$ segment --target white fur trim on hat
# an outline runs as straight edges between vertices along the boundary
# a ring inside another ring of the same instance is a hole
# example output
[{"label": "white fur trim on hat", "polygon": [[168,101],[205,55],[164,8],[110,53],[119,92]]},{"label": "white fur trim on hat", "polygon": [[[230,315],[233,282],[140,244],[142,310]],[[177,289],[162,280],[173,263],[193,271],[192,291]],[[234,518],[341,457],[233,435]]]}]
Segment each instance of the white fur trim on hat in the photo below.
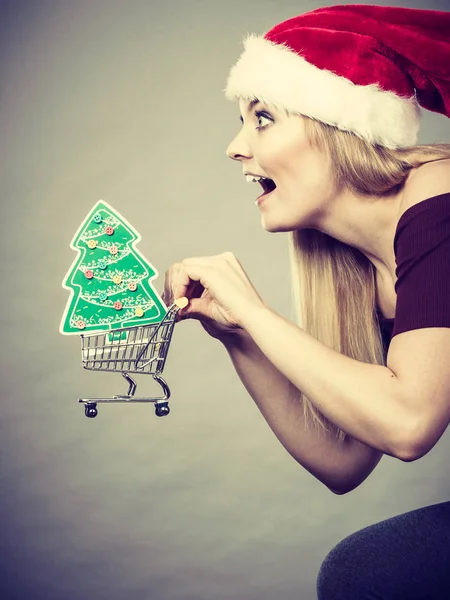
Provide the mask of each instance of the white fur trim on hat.
[{"label": "white fur trim on hat", "polygon": [[276,44],[260,36],[249,35],[244,42],[244,51],[230,72],[225,91],[227,99],[258,99],[263,102],[292,113],[308,116],[343,130],[353,132],[362,138],[374,144],[379,144],[392,149],[416,144],[420,118],[420,109],[414,96],[410,98],[400,97],[393,92],[380,89],[376,84],[366,85],[356,85],[347,79],[329,71],[314,66],[288,47],[280,44]]}]

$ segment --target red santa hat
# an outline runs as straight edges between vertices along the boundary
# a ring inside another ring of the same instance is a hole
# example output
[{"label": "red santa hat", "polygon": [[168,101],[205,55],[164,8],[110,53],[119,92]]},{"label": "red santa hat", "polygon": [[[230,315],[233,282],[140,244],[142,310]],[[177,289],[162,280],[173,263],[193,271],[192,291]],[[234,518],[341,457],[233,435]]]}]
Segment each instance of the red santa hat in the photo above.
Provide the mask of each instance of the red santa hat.
[{"label": "red santa hat", "polygon": [[366,5],[340,5],[321,8],[280,23],[263,36],[249,35],[244,42],[244,52],[230,72],[225,92],[229,99],[241,98],[251,100],[256,99],[292,113],[305,115],[343,130],[353,132],[369,142],[391,148],[405,147],[416,143],[420,116],[420,105],[427,109],[450,117],[450,12]]}]

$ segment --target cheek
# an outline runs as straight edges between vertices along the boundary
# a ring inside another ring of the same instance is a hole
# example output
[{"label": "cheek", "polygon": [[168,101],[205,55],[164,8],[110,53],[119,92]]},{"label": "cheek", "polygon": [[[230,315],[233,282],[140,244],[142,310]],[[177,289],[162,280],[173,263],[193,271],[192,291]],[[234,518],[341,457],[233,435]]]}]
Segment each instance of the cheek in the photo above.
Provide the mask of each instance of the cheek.
[{"label": "cheek", "polygon": [[261,164],[263,167],[263,160],[267,165],[268,171],[273,174],[276,179],[277,174],[280,178],[294,180],[305,176],[306,171],[311,167],[311,149],[307,141],[296,136],[290,135],[284,135],[272,140],[267,145],[263,154],[261,154]]},{"label": "cheek", "polygon": [[321,185],[328,177],[328,162],[325,156],[308,146],[304,145],[301,149],[297,149],[296,153],[292,153],[287,167],[293,180],[300,181],[305,185]]}]

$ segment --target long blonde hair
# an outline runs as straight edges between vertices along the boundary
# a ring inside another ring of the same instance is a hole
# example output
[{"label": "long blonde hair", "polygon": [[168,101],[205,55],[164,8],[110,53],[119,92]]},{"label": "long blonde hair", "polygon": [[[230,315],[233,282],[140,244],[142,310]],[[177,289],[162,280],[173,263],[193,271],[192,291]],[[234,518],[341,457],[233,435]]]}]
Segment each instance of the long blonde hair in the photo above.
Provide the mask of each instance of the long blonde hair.
[{"label": "long blonde hair", "polygon": [[[365,363],[386,365],[386,358],[376,308],[375,267],[361,251],[313,228],[289,232],[292,289],[297,320],[301,328],[327,346],[344,355]],[[432,161],[450,157],[450,144],[422,145],[394,150],[371,144],[353,134],[305,117],[306,133],[310,144],[325,151],[331,160],[332,176],[336,185],[343,186],[360,195],[378,195],[381,202],[383,195],[398,191],[402,188],[411,169]],[[343,442],[348,435],[326,418],[300,390],[299,400],[302,404],[306,426],[311,422],[317,427],[333,432],[338,440]]]}]

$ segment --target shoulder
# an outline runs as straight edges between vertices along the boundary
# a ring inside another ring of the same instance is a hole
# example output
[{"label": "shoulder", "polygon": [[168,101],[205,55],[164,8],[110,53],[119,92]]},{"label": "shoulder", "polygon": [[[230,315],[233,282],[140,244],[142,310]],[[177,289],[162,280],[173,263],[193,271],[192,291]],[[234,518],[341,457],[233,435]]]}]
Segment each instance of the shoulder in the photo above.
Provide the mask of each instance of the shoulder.
[{"label": "shoulder", "polygon": [[399,212],[399,217],[409,208],[422,201],[435,196],[446,193],[450,193],[450,158],[423,164],[411,172],[403,188],[400,201]]},{"label": "shoulder", "polygon": [[[414,459],[424,455],[435,445],[450,422],[450,361],[449,357],[450,339],[450,311],[447,311],[448,303],[439,302],[441,283],[425,289],[419,276],[411,294],[402,293],[398,287],[396,311],[397,320],[401,310],[408,311],[408,318],[414,316],[415,327],[422,320],[422,327],[407,329],[392,338],[387,355],[387,367],[396,375],[399,382],[398,389],[404,401],[413,405],[416,416],[413,420],[417,425],[412,430],[410,441],[411,455]],[[400,202],[400,216],[409,208],[431,197],[450,192],[450,158],[421,165],[411,173],[404,187]],[[430,260],[435,260],[430,252]],[[418,298],[428,298],[423,302]],[[433,313],[436,319],[432,326],[433,318]],[[415,294],[415,301],[410,297]]]}]

